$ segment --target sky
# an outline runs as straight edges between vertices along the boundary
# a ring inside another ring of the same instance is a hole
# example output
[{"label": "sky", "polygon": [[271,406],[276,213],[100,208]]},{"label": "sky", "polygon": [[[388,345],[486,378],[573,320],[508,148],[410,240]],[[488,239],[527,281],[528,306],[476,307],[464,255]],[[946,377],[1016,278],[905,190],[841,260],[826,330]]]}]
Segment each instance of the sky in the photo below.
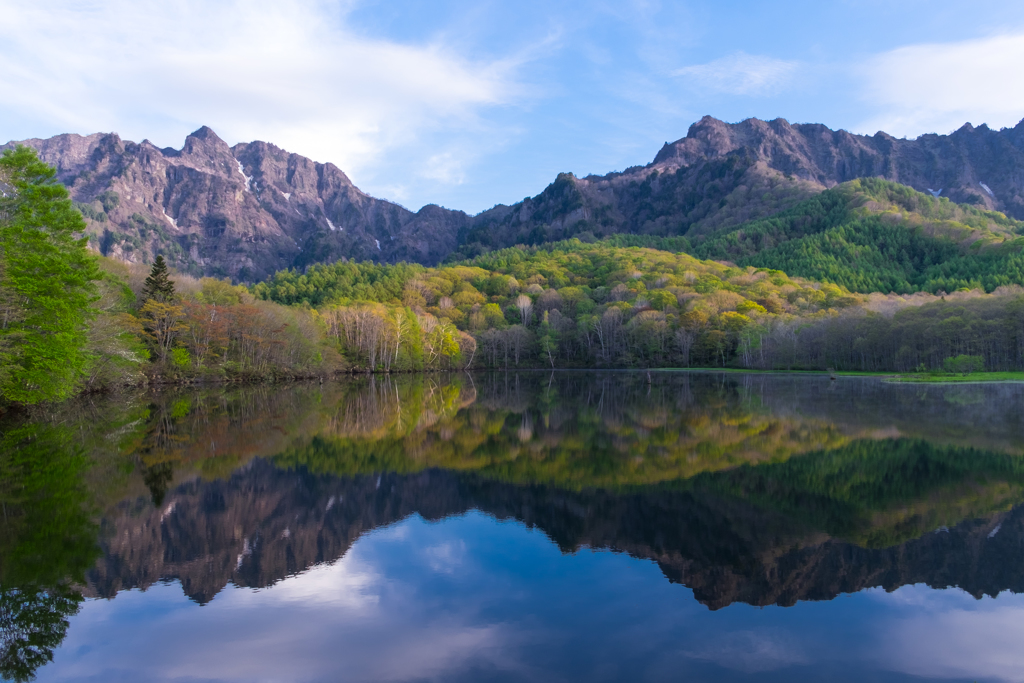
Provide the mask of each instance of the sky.
[{"label": "sky", "polygon": [[258,139],[343,169],[362,190],[415,210],[430,202],[472,213],[537,194],[560,173],[601,174],[649,163],[663,143],[684,137],[690,125],[707,114],[733,123],[751,117],[817,123],[869,135],[881,129],[900,138],[954,131],[966,122],[998,128],[1015,126],[1024,114],[1024,2],[996,0],[985,4],[936,0],[867,0],[752,2],[721,0],[680,1],[438,0],[52,0],[46,3],[0,0],[0,141],[74,133],[115,132],[125,139],[180,149],[187,134],[206,124],[230,144]]}]

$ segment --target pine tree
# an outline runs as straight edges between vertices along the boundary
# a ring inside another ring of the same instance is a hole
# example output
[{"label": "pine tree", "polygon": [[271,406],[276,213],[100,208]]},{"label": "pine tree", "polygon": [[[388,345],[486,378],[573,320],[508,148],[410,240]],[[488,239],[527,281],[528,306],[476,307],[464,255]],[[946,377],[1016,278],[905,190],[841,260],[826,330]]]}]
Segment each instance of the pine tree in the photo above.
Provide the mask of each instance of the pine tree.
[{"label": "pine tree", "polygon": [[150,275],[146,278],[141,300],[143,304],[151,300],[161,303],[167,303],[171,301],[174,295],[174,285],[168,274],[168,269],[162,255],[158,255],[152,267]]}]

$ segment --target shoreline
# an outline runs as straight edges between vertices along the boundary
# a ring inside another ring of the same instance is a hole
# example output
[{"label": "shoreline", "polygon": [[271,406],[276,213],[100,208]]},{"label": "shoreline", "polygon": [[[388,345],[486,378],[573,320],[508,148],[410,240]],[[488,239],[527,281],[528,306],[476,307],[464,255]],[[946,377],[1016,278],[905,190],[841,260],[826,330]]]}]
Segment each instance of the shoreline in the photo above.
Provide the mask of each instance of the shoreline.
[{"label": "shoreline", "polygon": [[[896,384],[965,384],[1024,383],[1024,372],[978,372],[967,375],[933,375],[925,373],[906,373],[875,371],[776,370],[711,367],[626,368],[598,367],[563,368],[535,367],[517,367],[513,368],[459,368],[424,371],[405,371],[373,372],[357,370],[348,370],[317,373],[287,375],[220,377],[201,376],[184,378],[170,378],[159,376],[147,376],[145,381],[88,388],[63,400],[44,404],[55,405],[78,398],[115,393],[135,389],[164,389],[176,387],[205,387],[265,384],[271,385],[295,382],[327,381],[334,380],[406,375],[431,375],[457,373],[496,372],[596,372],[753,374],[840,377],[869,377]],[[0,415],[31,409],[31,405],[11,404],[0,404]]]}]

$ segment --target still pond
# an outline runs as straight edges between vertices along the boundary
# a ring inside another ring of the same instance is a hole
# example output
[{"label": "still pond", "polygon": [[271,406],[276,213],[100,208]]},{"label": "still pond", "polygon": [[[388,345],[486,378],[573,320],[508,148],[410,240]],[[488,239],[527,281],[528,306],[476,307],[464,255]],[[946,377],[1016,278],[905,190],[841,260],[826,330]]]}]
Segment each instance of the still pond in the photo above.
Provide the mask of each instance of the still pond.
[{"label": "still pond", "polygon": [[0,673],[10,680],[126,682],[147,681],[1024,681],[1024,384],[911,385],[871,378],[671,372],[513,372],[372,378],[323,383],[138,392],[78,400],[0,423]]}]

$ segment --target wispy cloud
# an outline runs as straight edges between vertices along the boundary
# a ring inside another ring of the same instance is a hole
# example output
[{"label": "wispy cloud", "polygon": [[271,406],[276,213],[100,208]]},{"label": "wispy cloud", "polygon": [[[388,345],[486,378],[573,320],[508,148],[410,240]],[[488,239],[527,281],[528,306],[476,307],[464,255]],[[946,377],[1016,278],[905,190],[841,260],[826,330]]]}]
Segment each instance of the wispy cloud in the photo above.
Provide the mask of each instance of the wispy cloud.
[{"label": "wispy cloud", "polygon": [[807,663],[808,659],[794,639],[780,631],[770,633],[765,631],[749,630],[733,632],[724,636],[718,635],[692,650],[685,652],[686,656],[694,659],[714,662],[723,667],[749,673],[763,672],[799,664]]},{"label": "wispy cloud", "polygon": [[428,160],[420,175],[426,178],[439,181],[448,184],[462,184],[465,179],[465,160],[468,155],[457,155],[450,151],[432,155]]},{"label": "wispy cloud", "polygon": [[734,95],[751,96],[764,96],[776,94],[790,84],[799,67],[799,63],[765,56],[750,55],[741,51],[728,56],[703,64],[684,67],[675,71],[674,75],[683,77],[702,89]]},{"label": "wispy cloud", "polygon": [[[262,590],[228,587],[203,608],[189,602],[177,585],[157,585],[146,591],[121,592],[114,600],[89,601],[83,608],[55,662],[45,670],[50,680],[139,680],[156,681],[215,680],[223,682],[265,680],[314,681],[336,680],[375,681],[449,680],[474,667],[524,673],[517,656],[524,636],[508,625],[473,619],[473,611],[437,610],[436,602],[423,602],[416,585],[382,573],[380,566],[359,556],[363,540],[334,565],[317,567]],[[153,638],[153,628],[159,629],[160,638]]]},{"label": "wispy cloud", "polygon": [[873,57],[857,70],[863,80],[865,99],[879,112],[857,127],[864,132],[882,130],[898,136],[915,136],[925,132],[948,133],[969,121],[975,125],[986,123],[993,127],[1013,126],[1024,117],[1024,58],[1024,32],[961,42],[916,45],[899,48]]},{"label": "wispy cloud", "polygon": [[882,643],[878,652],[879,658],[891,669],[930,679],[951,678],[980,679],[1018,683],[1024,681],[1024,658],[1020,646],[1024,633],[1024,608],[1018,604],[1000,606],[991,599],[971,605],[969,609],[954,609],[935,614],[928,614],[895,621],[882,629]]},{"label": "wispy cloud", "polygon": [[362,35],[347,26],[348,3],[327,0],[243,0],[162,2],[151,0],[113,0],[99,4],[64,0],[45,4],[0,0],[0,88],[4,93],[0,121],[9,133],[28,120],[40,133],[114,130],[131,139],[150,138],[159,144],[179,146],[184,134],[206,123],[230,142],[264,139],[321,161],[331,161],[356,174],[376,159],[441,127],[457,127],[467,136],[493,134],[481,113],[516,101],[525,93],[517,77],[523,54],[483,61],[470,59],[440,43],[406,44]]}]

